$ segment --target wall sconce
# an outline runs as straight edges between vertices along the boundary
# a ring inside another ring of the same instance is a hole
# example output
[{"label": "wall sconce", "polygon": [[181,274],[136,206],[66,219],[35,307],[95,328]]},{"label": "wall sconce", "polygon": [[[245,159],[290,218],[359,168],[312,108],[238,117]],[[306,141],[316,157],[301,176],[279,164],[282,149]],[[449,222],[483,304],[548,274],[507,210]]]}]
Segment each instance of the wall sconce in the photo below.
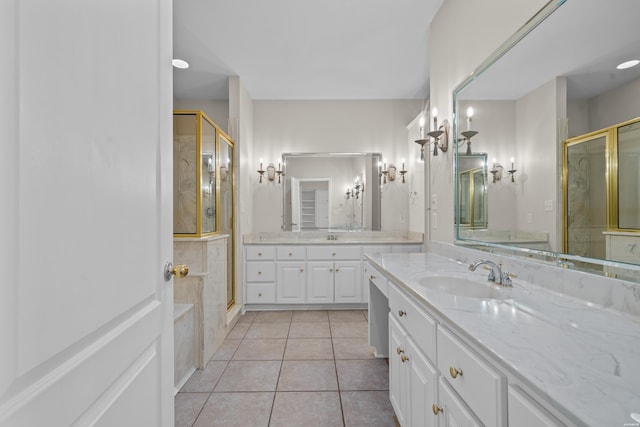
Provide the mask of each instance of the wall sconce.
[{"label": "wall sconce", "polygon": [[351,197],[351,191],[350,187],[347,186],[345,194],[346,194],[346,200],[349,200]]},{"label": "wall sconce", "polygon": [[466,143],[467,145],[467,149],[465,154],[468,156],[472,155],[471,144],[471,138],[479,133],[471,129],[471,125],[472,119],[474,112],[473,107],[469,107],[467,110],[467,116],[466,131],[461,132],[462,138],[458,140],[458,147]]},{"label": "wall sconce", "polygon": [[383,167],[382,168],[380,163],[378,164],[380,172],[379,171],[379,175],[381,178],[381,184],[386,184],[387,182],[387,177],[389,172],[388,172],[386,163],[386,159],[385,158]]},{"label": "wall sconce", "polygon": [[420,139],[414,141],[421,146],[421,151],[420,160],[424,162],[424,146],[433,143],[433,155],[438,157],[438,148],[444,153],[448,150],[448,145],[450,124],[446,119],[442,121],[442,124],[438,128],[437,119],[438,110],[435,106],[432,110],[433,122],[433,130],[427,133],[428,138],[424,139],[424,116],[420,120]]},{"label": "wall sconce", "polygon": [[281,169],[281,163],[278,164],[278,168],[276,171],[274,164],[270,162],[265,171],[263,168],[263,161],[261,158],[259,168],[256,172],[260,175],[259,179],[259,183],[262,183],[264,175],[266,174],[267,180],[271,182],[275,181],[276,173],[277,175],[279,185],[281,182],[281,176],[283,172]]},{"label": "wall sconce", "polygon": [[398,173],[402,176],[402,183],[405,183],[405,175],[408,171],[405,168],[405,160],[403,157],[402,162],[402,169],[398,171],[396,166],[392,163],[389,163],[388,169],[387,166],[386,160],[385,158],[384,169],[380,170],[380,175],[382,178],[382,184],[386,184],[387,180],[391,182],[395,181]]},{"label": "wall sconce", "polygon": [[[492,169],[490,172],[493,176],[493,183],[495,183],[501,179],[503,175],[504,171],[504,167],[494,159]],[[515,182],[514,176],[517,171],[514,167],[514,160],[513,156],[510,160],[511,160],[511,169],[506,171],[511,178],[511,182]]]}]

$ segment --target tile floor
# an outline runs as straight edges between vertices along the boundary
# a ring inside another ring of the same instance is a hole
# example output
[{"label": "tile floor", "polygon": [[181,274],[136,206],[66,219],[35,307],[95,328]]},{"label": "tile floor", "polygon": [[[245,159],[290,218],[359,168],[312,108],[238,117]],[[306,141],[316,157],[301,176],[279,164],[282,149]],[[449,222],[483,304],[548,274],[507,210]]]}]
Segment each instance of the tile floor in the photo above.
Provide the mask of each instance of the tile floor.
[{"label": "tile floor", "polygon": [[175,397],[175,427],[208,427],[219,426],[230,427],[285,426],[289,427],[374,426],[395,427],[394,413],[388,397],[388,366],[387,361],[373,358],[373,349],[367,345],[367,310],[293,311],[248,312],[242,317],[204,369],[196,371]]}]

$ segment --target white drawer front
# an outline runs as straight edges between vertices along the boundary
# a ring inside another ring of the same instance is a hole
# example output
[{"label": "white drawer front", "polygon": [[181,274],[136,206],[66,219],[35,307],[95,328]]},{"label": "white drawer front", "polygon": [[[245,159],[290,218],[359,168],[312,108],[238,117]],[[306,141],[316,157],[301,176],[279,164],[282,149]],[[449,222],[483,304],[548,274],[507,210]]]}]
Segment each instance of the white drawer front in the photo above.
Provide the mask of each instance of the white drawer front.
[{"label": "white drawer front", "polygon": [[434,363],[436,355],[436,324],[434,320],[414,303],[409,300],[393,283],[389,283],[388,290],[389,306],[392,314],[399,322],[413,339],[424,354]]},{"label": "white drawer front", "polygon": [[309,246],[307,249],[307,258],[310,260],[360,260],[360,256],[361,250],[360,246]]},{"label": "white drawer front", "polygon": [[247,285],[247,291],[246,302],[251,304],[252,303],[276,303],[276,288],[274,283],[268,283],[260,284],[256,283],[252,283]]},{"label": "white drawer front", "polygon": [[277,246],[277,260],[305,260],[306,256],[306,248],[303,246]]},{"label": "white drawer front", "polygon": [[381,291],[383,295],[388,297],[388,282],[386,278],[378,271],[372,266],[368,263],[365,263],[364,270],[365,277],[367,288],[368,288],[370,282],[374,283],[375,286]]},{"label": "white drawer front", "polygon": [[483,423],[488,426],[495,426],[502,425],[503,391],[503,385],[504,379],[485,362],[470,348],[451,333],[438,325],[437,332],[438,345],[437,354],[437,365],[442,376],[446,379]]},{"label": "white drawer front", "polygon": [[275,259],[276,254],[276,250],[275,246],[245,246],[246,252],[246,260],[271,260]]},{"label": "white drawer front", "polygon": [[246,282],[275,282],[275,262],[271,262],[267,261],[263,262],[254,262],[246,262]]}]

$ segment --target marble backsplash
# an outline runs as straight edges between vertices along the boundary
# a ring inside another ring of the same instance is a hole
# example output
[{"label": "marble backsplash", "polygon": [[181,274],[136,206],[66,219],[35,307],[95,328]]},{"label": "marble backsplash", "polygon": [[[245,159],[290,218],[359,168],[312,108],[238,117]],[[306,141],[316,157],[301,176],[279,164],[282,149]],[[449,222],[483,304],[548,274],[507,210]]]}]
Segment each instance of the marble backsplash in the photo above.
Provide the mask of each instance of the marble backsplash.
[{"label": "marble backsplash", "polygon": [[[430,251],[458,261],[464,264],[469,264],[478,259],[487,259],[496,262],[503,262],[503,270],[517,275],[516,280],[520,279],[557,292],[580,299],[603,308],[640,318],[640,283],[616,278],[611,278],[589,273],[573,270],[513,256],[501,255],[485,252],[441,242],[431,241],[430,246]],[[638,268],[640,274],[640,266],[633,266]]]}]

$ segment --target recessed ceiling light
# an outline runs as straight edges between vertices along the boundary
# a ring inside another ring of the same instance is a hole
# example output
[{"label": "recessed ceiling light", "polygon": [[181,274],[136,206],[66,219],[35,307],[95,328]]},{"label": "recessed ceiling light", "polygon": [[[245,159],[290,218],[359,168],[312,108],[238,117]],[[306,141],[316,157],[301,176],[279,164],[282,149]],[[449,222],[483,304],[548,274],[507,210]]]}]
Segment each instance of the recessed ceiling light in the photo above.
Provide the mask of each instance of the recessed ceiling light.
[{"label": "recessed ceiling light", "polygon": [[173,59],[172,62],[173,66],[177,68],[184,69],[185,69],[189,67],[189,64],[185,61],[181,59]]},{"label": "recessed ceiling light", "polygon": [[635,66],[639,64],[640,62],[640,60],[639,60],[635,59],[637,60],[632,60],[624,62],[618,65],[616,68],[620,70],[630,68]]}]

